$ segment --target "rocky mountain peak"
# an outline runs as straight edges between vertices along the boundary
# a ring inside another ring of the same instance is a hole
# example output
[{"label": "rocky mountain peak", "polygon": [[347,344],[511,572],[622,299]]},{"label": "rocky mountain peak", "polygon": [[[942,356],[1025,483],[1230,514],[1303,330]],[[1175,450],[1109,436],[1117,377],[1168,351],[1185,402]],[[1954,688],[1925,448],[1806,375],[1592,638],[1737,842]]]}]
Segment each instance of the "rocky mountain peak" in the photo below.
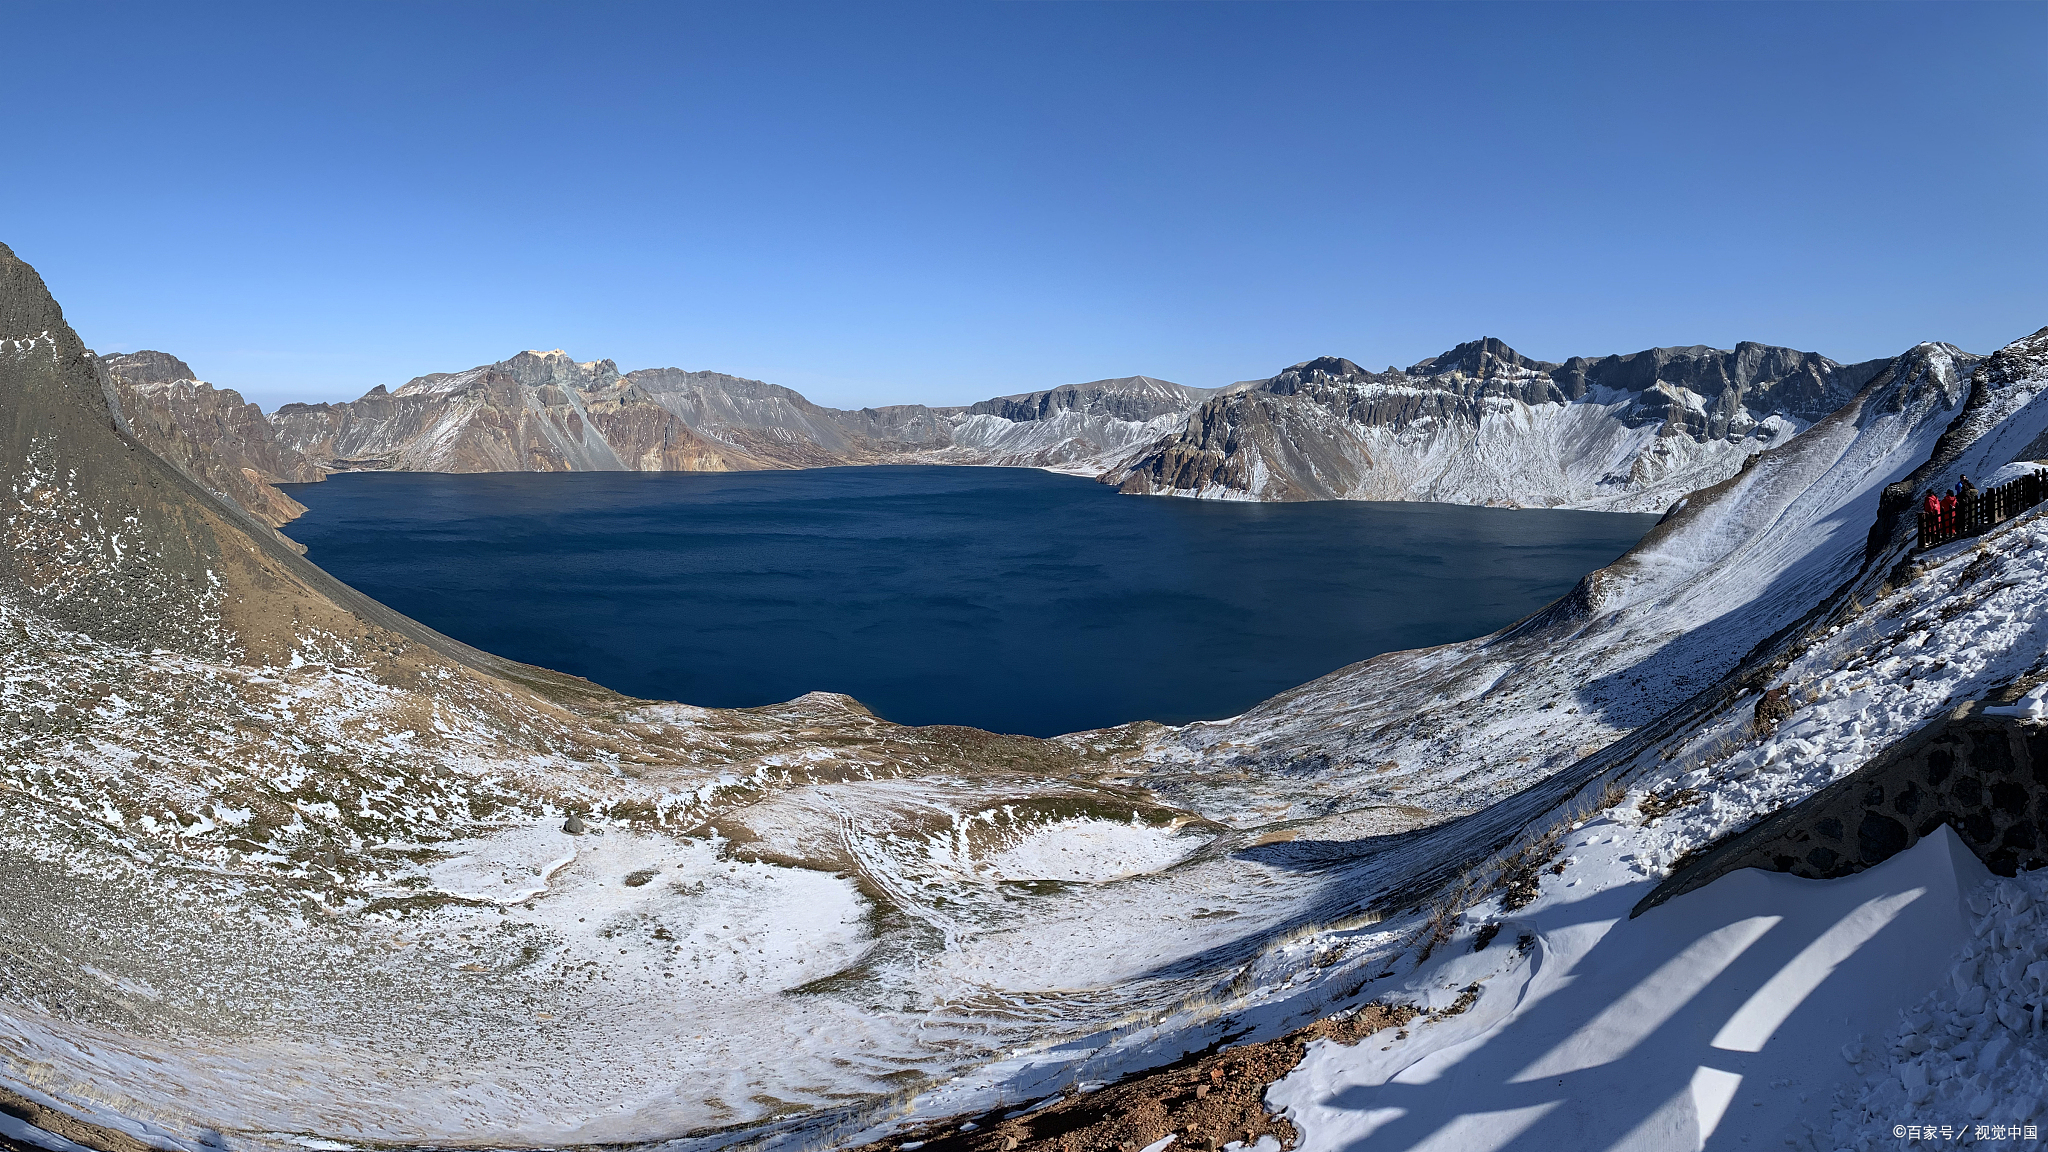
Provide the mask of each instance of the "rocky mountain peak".
[{"label": "rocky mountain peak", "polygon": [[1442,354],[1414,365],[1406,370],[1410,376],[1435,376],[1457,373],[1468,377],[1484,379],[1498,374],[1503,367],[1534,371],[1547,371],[1558,366],[1524,357],[1498,338],[1486,337],[1478,340],[1465,342]]},{"label": "rocky mountain peak", "polygon": [[23,342],[56,335],[67,328],[62,313],[33,268],[21,260],[5,244],[0,244],[0,338],[12,342]]},{"label": "rocky mountain peak", "polygon": [[605,359],[588,362],[576,362],[562,349],[547,351],[524,351],[491,367],[510,376],[520,384],[531,387],[552,385],[583,391],[606,389],[617,385],[622,377],[615,362]]},{"label": "rocky mountain peak", "polygon": [[128,384],[138,386],[198,379],[192,369],[178,357],[156,350],[141,350],[134,352],[101,356],[101,362]]},{"label": "rocky mountain peak", "polygon": [[1323,356],[1289,367],[1286,372],[1297,374],[1304,379],[1309,379],[1320,373],[1333,377],[1349,377],[1369,374],[1365,369],[1346,358],[1334,356]]},{"label": "rocky mountain peak", "polygon": [[[1985,360],[1983,368],[1987,379],[1996,384],[2005,384],[2020,380],[2038,379],[2048,374],[2048,328],[2043,328],[2000,349]],[[1914,349],[1941,350],[1951,356],[1968,356],[1952,345],[1940,344],[1921,344]]]}]

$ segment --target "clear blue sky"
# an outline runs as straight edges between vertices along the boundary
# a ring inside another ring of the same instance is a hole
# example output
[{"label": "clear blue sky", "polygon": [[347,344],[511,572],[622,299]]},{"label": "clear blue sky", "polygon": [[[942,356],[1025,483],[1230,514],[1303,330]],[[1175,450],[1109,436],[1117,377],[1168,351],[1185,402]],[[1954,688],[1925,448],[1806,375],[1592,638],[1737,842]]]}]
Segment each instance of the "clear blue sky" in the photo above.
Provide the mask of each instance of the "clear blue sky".
[{"label": "clear blue sky", "polygon": [[41,269],[87,342],[103,350],[163,348],[260,402],[351,398],[372,386],[551,346],[633,367],[714,369],[786,383],[825,403],[958,402],[1072,381],[1143,372],[1202,386],[1261,376],[1321,353],[1402,366],[1484,334],[1542,358],[1755,339],[1861,360],[1937,338],[1985,352],[2048,321],[2048,4],[976,5],[92,5],[8,6],[0,81],[0,238]]}]

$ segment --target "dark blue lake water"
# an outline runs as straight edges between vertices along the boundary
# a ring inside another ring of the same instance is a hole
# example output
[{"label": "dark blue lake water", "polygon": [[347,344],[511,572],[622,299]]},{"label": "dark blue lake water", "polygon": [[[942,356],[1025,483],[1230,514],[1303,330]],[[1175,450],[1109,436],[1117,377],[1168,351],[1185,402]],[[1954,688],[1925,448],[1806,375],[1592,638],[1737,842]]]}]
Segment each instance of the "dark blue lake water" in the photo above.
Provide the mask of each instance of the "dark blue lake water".
[{"label": "dark blue lake water", "polygon": [[1656,516],[1398,503],[1239,504],[1125,496],[1092,481],[1018,468],[875,467],[747,473],[350,474],[290,489],[311,511],[286,529],[318,564],[369,595],[458,639],[513,659],[575,673],[630,695],[712,706],[757,706],[818,690],[846,692],[890,720],[1048,735],[1143,719],[1177,722],[1231,716],[1274,694],[1371,655],[1480,636],[1537,609],[1636,542]]}]

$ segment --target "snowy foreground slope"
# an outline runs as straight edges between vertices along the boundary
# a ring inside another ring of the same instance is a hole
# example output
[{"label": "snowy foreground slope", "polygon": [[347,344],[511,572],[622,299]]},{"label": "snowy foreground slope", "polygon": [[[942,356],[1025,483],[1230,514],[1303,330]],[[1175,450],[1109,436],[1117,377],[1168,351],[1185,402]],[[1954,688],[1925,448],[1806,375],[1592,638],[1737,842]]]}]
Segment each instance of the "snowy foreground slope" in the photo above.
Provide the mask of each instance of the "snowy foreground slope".
[{"label": "snowy foreground slope", "polygon": [[[1895,1124],[1933,1141],[1939,1128],[2014,1130],[2048,1119],[2048,1065],[2037,1015],[2048,944],[2039,874],[1999,881],[1946,828],[1878,867],[1843,880],[1817,881],[1741,870],[1629,920],[1633,907],[1674,858],[1844,775],[1928,722],[2048,678],[2048,520],[2039,509],[1983,538],[1938,549],[1778,671],[1800,707],[1768,736],[1752,732],[1753,692],[1704,714],[1687,737],[1618,765],[1609,778],[1628,789],[1627,801],[1556,830],[1557,865],[1541,872],[1541,894],[1512,912],[1495,896],[1464,908],[1446,960],[1418,968],[1406,981],[1417,992],[1482,983],[1471,1012],[1387,1046],[1319,1047],[1269,1098],[1294,1118],[1309,1148],[1688,1148],[1739,1141],[1814,1149],[1896,1147]],[[2048,386],[2048,338],[2037,337],[2003,352],[2007,386],[1968,413],[1953,457],[1915,478],[1930,487],[1963,471],[1987,475],[2043,430],[2036,397]],[[1457,948],[1477,927],[1493,924],[1512,950]],[[1653,801],[1691,794],[1669,813]]]},{"label": "snowy foreground slope", "polygon": [[[1896,587],[1890,551],[1864,550],[1885,483],[1925,468],[1990,472],[2048,427],[2031,343],[1982,364],[1941,345],[1911,349],[1831,416],[1690,501],[1638,549],[1550,610],[1497,637],[1354,666],[1220,725],[1130,727],[1046,741],[883,723],[840,696],[736,713],[635,700],[466,648],[345,589],[118,427],[106,380],[30,269],[0,248],[0,531],[0,948],[0,1098],[172,1148],[420,1144],[535,1147],[656,1141],[832,1147],[1140,1071],[1226,1038],[1257,1038],[1378,997],[1449,1008],[1477,981],[1466,1011],[1411,1030],[1410,1051],[1443,1051],[1450,1028],[1503,1020],[1508,986],[1547,987],[1602,923],[1621,953],[1651,955],[1680,936],[1623,947],[1635,925],[1669,923],[1706,888],[1633,922],[1607,916],[1678,855],[1836,777],[1925,716],[1996,688],[2035,662],[2029,519],[1985,541],[2011,570],[1992,596],[1960,544]],[[1489,883],[1558,831],[1566,855],[1512,928],[1475,954],[1476,932],[1508,915]],[[1748,670],[1768,659],[1814,711],[1761,741],[1730,738],[1756,700]],[[1900,1059],[1875,1031],[1810,1125],[1860,1116]],[[1911,598],[1889,648],[1868,623],[1834,629],[1853,595]],[[1377,1073],[1321,1051],[1301,1072],[1351,1093]],[[1839,668],[1914,666],[1930,665],[1886,697]],[[1933,882],[1920,849],[1857,883]],[[1314,1141],[1315,1109],[1347,1104],[1276,1087]],[[1683,781],[1701,797],[1650,822],[1639,815]],[[1975,664],[1940,652],[1980,612]],[[1979,1020],[2004,1000],[1930,1011],[1927,1020]],[[1465,955],[1495,974],[1442,967]],[[1599,809],[1608,780],[1629,791]]]}]

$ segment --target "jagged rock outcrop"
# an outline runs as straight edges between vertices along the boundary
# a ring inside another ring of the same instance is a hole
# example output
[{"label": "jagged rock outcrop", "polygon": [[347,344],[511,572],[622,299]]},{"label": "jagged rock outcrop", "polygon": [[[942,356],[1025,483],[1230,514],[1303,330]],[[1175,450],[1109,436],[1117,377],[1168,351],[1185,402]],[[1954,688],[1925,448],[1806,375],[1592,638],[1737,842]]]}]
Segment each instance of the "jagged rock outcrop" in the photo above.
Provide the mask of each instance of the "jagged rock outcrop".
[{"label": "jagged rock outcrop", "polygon": [[448,472],[626,470],[657,471],[721,471],[767,466],[705,440],[643,389],[623,377],[610,360],[579,363],[559,352],[525,352],[498,364],[416,378],[392,392],[380,386],[352,404],[286,404],[271,417],[284,444],[333,470],[385,469]]},{"label": "jagged rock outcrop", "polygon": [[1467,343],[1410,367],[1373,373],[1344,358],[1326,357],[1298,364],[1266,381],[1237,385],[1210,399],[1190,416],[1184,429],[1137,460],[1120,479],[1123,491],[1254,500],[1388,499],[1657,511],[1692,490],[1726,479],[1751,454],[1775,446],[1839,407],[1884,365],[1884,360],[1845,366],[1814,354],[1750,343],[1726,351],[1696,346],[1552,363],[1525,358],[1495,338]]},{"label": "jagged rock outcrop", "polygon": [[305,507],[272,485],[322,480],[326,472],[285,444],[257,405],[245,401],[238,392],[202,382],[182,360],[162,352],[147,350],[101,357],[130,431],[158,454],[211,491],[274,529],[304,513]]},{"label": "jagged rock outcrop", "polygon": [[679,470],[712,471],[899,463],[989,464],[1056,467],[1098,475],[1165,434],[1207,392],[1139,375],[989,400],[966,408],[897,405],[843,411],[820,406],[785,387],[719,373],[655,367],[622,374],[610,360],[579,363],[558,351],[525,352],[498,364],[420,377],[391,392],[380,387],[350,404],[287,404],[271,416],[283,443],[330,468],[441,471]]}]

